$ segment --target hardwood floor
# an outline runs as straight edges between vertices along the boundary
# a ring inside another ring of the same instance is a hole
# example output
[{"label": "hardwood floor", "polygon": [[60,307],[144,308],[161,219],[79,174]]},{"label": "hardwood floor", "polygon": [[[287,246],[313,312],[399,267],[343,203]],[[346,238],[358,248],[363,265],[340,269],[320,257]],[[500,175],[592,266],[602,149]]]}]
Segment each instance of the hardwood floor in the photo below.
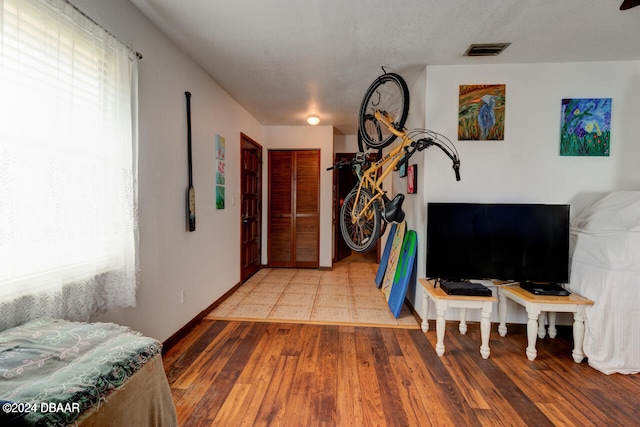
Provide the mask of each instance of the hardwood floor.
[{"label": "hardwood floor", "polygon": [[492,324],[490,357],[484,361],[479,354],[480,333],[478,324],[470,323],[467,335],[459,335],[456,322],[447,322],[444,357],[435,354],[435,322],[431,321],[429,333],[410,329],[205,320],[165,354],[164,362],[181,426],[235,426],[246,425],[321,426],[490,426],[588,426],[637,425],[640,418],[640,375],[605,375],[583,363],[576,365],[571,356],[571,328],[560,328],[556,339],[538,340],[538,358],[531,363],[525,356],[526,332],[524,325],[510,325],[507,337],[500,337]]}]

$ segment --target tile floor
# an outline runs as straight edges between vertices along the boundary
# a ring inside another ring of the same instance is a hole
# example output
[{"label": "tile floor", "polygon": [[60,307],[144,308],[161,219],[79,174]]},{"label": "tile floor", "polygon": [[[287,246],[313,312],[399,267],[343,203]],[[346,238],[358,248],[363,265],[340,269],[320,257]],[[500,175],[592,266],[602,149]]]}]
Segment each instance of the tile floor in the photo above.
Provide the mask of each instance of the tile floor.
[{"label": "tile floor", "polygon": [[338,262],[331,271],[307,269],[267,268],[260,270],[210,313],[206,318],[213,319],[226,319],[260,321],[291,321],[305,323],[395,327],[404,328],[419,328],[418,322],[405,303],[398,319],[389,310],[384,294],[376,287],[374,279],[378,269],[378,264],[367,262]]}]

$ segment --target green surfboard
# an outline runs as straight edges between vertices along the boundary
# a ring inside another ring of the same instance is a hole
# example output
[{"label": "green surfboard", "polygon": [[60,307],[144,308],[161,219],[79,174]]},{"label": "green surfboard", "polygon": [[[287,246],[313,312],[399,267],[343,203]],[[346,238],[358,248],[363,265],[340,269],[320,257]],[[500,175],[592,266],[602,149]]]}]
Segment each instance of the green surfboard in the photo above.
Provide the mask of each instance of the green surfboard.
[{"label": "green surfboard", "polygon": [[408,286],[411,280],[415,281],[416,265],[417,239],[417,233],[413,230],[409,230],[406,234],[403,243],[398,265],[395,274],[388,301],[389,308],[397,319],[399,315],[404,302]]}]

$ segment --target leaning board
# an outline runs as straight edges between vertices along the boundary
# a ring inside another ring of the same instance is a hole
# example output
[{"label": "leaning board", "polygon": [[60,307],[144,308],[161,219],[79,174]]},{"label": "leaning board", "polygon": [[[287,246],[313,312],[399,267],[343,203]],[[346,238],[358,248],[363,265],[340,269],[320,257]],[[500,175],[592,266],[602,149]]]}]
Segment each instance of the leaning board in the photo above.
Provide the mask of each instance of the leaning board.
[{"label": "leaning board", "polygon": [[[388,301],[396,270],[401,252],[403,242],[406,228],[406,221],[399,223],[396,229],[396,233],[393,240],[384,278],[381,287],[381,289]],[[389,238],[391,238],[390,234]]]},{"label": "leaning board", "polygon": [[391,227],[379,265],[375,280],[376,285],[379,289],[381,287],[387,266],[388,261],[397,226],[394,222]]},{"label": "leaning board", "polygon": [[389,308],[396,318],[399,316],[406,294],[409,283],[416,280],[416,268],[417,236],[416,231],[408,230],[405,236],[398,264],[388,300]]}]

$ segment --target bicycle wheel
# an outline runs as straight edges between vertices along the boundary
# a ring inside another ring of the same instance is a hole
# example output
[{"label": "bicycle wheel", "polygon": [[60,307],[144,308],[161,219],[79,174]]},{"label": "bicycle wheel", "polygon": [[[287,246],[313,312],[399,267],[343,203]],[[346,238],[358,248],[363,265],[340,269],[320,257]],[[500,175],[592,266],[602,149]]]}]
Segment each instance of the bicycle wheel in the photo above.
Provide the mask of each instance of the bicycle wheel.
[{"label": "bicycle wheel", "polygon": [[356,197],[358,193],[358,187],[354,187],[346,196],[340,212],[340,226],[343,238],[349,247],[356,252],[364,252],[373,248],[380,236],[380,231],[382,219],[378,203],[372,203],[368,209],[360,217],[356,223],[352,223],[352,212],[360,213],[364,207],[373,197],[371,193],[368,189],[362,188],[356,204]]},{"label": "bicycle wheel", "polygon": [[388,73],[381,76],[374,81],[367,91],[361,105],[358,124],[360,133],[365,144],[371,148],[380,148],[385,147],[392,143],[396,137],[386,126],[379,123],[375,116],[375,111],[379,110],[389,115],[395,128],[399,130],[403,128],[407,118],[409,105],[409,92],[405,81],[400,75],[393,73]]}]

